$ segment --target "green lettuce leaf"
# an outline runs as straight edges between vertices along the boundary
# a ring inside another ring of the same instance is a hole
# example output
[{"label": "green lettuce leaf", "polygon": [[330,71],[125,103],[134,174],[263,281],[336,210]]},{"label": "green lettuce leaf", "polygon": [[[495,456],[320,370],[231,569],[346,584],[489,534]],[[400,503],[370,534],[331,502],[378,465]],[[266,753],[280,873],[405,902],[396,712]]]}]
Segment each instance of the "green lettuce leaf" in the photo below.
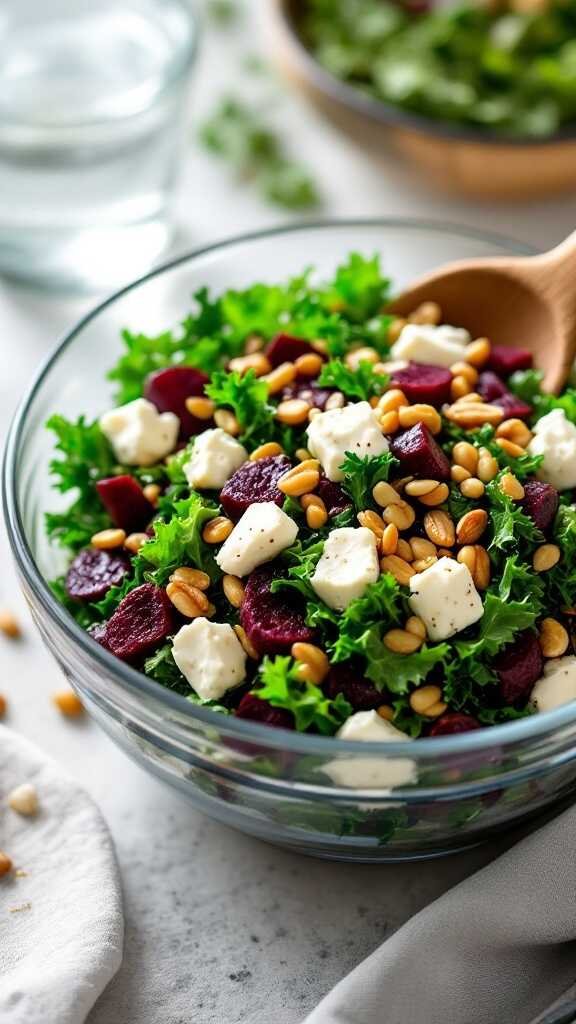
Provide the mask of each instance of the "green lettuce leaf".
[{"label": "green lettuce leaf", "polygon": [[355,370],[350,368],[340,361],[331,361],[324,364],[318,379],[318,385],[337,389],[347,397],[352,399],[367,400],[374,396],[381,395],[386,388],[390,379],[388,375],[375,373],[373,365],[368,361],[360,361],[359,365]]},{"label": "green lettuce leaf", "polygon": [[400,463],[389,451],[377,456],[366,456],[362,457],[350,452],[346,452],[344,461],[341,466],[344,476],[342,487],[352,500],[356,511],[378,508],[372,496],[372,491],[377,482],[388,480],[392,471]]},{"label": "green lettuce leaf", "polygon": [[320,687],[298,679],[294,660],[289,657],[277,656],[273,658],[264,657],[259,669],[259,685],[252,691],[259,699],[266,700],[274,707],[285,709],[294,715],[297,731],[305,731],[311,728],[324,735],[333,735],[354,710],[340,693],[334,701],[325,697]]}]

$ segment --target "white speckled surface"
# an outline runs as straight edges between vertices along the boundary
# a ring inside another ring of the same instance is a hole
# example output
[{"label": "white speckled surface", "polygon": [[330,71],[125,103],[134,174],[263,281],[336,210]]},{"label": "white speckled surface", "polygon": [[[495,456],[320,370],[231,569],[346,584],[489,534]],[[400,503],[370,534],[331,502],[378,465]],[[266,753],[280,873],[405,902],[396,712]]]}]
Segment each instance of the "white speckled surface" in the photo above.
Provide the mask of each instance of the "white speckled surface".
[{"label": "white speckled surface", "polygon": [[[11,701],[7,723],[23,732],[57,757],[96,797],[112,829],[122,870],[126,903],[127,937],[124,967],[89,1017],[89,1024],[266,1024],[297,1024],[325,991],[407,917],[496,852],[495,846],[441,862],[393,867],[351,866],[317,862],[273,849],[207,821],[129,762],[91,722],[72,724],[59,719],[48,697],[62,680],[35,635],[9,567],[9,556],[3,547],[4,572],[0,578],[0,603],[18,607],[26,632],[21,643],[0,642],[1,690]],[[281,97],[272,112],[297,151],[305,153],[324,187],[327,214],[399,214],[457,221],[510,234],[544,247],[558,240],[575,221],[575,199],[496,209],[438,198],[397,168],[376,168],[296,100]],[[0,282],[0,347],[6,358],[0,378],[0,423],[2,428],[41,357],[90,302],[52,302]],[[279,221],[278,215],[241,187],[230,185],[227,171],[190,144],[179,205],[184,230],[179,249],[251,228]],[[209,33],[193,95],[193,116],[197,116],[239,71],[242,56],[255,50],[258,0],[248,6],[244,25],[219,36]]]}]

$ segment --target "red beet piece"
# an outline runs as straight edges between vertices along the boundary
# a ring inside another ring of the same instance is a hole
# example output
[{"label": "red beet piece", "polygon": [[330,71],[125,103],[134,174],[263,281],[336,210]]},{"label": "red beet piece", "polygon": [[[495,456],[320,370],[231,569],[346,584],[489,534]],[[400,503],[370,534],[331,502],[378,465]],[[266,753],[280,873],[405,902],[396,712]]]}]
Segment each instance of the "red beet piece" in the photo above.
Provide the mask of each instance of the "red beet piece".
[{"label": "red beet piece", "polygon": [[94,623],[89,627],[87,631],[92,638],[104,648],[109,649],[106,640],[106,623]]},{"label": "red beet piece", "polygon": [[270,726],[294,730],[294,718],[291,712],[285,709],[273,707],[268,701],[262,700],[252,693],[248,693],[243,696],[234,714],[240,718],[264,723]]},{"label": "red beet piece", "polygon": [[276,486],[277,480],[292,467],[290,460],[286,455],[279,455],[246,462],[231,476],[220,493],[220,501],[226,514],[236,522],[252,503],[272,501],[281,506],[286,496]]},{"label": "red beet piece", "polygon": [[325,504],[328,515],[331,518],[338,515],[351,507],[351,501],[339,484],[331,481],[322,475],[315,491]]},{"label": "red beet piece", "polygon": [[140,485],[136,479],[130,475],[123,475],[97,481],[96,488],[103,504],[116,526],[128,532],[138,531],[146,527],[154,515],[154,507],[146,498]]},{"label": "red beet piece", "polygon": [[543,669],[543,657],[537,636],[529,631],[524,631],[495,658],[493,666],[499,678],[499,690],[502,700],[507,704],[513,704],[527,698],[534,683],[541,677]]},{"label": "red beet piece", "polygon": [[452,379],[452,373],[447,369],[426,364],[412,363],[404,369],[395,371],[392,375],[392,382],[394,386],[402,390],[411,403],[424,403],[439,406],[450,400],[450,390]]},{"label": "red beet piece", "polygon": [[334,393],[334,389],[321,387],[314,383],[297,382],[283,389],[282,395],[282,399],[285,400],[297,398],[305,401],[312,407],[324,410],[329,397]]},{"label": "red beet piece", "polygon": [[145,397],[155,405],[161,413],[169,411],[174,413],[180,418],[180,438],[185,441],[191,436],[199,433],[207,428],[207,422],[194,417],[187,411],[185,402],[188,397],[203,395],[205,386],[209,378],[194,367],[178,366],[158,371],[150,375],[147,379],[144,393]]},{"label": "red beet piece", "polygon": [[524,511],[533,521],[536,527],[545,532],[551,526],[557,512],[559,501],[559,495],[556,489],[549,484],[535,480],[531,480],[524,483],[524,497],[521,503]]},{"label": "red beet piece", "polygon": [[129,568],[130,563],[128,558],[123,552],[102,550],[87,548],[78,553],[71,564],[66,577],[66,590],[70,598],[77,601],[88,602],[95,602],[101,600],[112,586],[121,584]]},{"label": "red beet piece", "polygon": [[490,357],[488,363],[488,368],[498,374],[502,377],[506,378],[516,371],[531,368],[533,364],[532,354],[529,350],[517,347],[509,346],[492,346]]},{"label": "red beet piece", "polygon": [[429,736],[441,736],[461,733],[481,728],[480,724],[473,716],[462,713],[446,713],[436,720],[429,732]]},{"label": "red beet piece", "polygon": [[510,394],[503,380],[495,373],[491,371],[484,371],[479,376],[477,387],[478,392],[486,402],[492,402],[504,396]]},{"label": "red beet piece", "polygon": [[450,480],[450,462],[428,429],[423,423],[419,423],[399,435],[392,437],[390,443],[390,449],[393,455],[400,461],[402,473],[437,480]]},{"label": "red beet piece", "polygon": [[494,404],[503,408],[507,419],[512,418],[526,419],[532,414],[532,407],[510,392],[494,400]]},{"label": "red beet piece", "polygon": [[305,624],[304,613],[301,603],[288,590],[272,594],[271,583],[282,575],[280,571],[264,565],[253,572],[248,579],[245,590],[245,595],[240,614],[241,623],[254,647],[262,654],[288,653],[295,642],[311,642],[314,638],[314,631]]},{"label": "red beet piece", "polygon": [[340,692],[352,706],[355,711],[375,709],[384,702],[384,695],[378,691],[372,682],[364,677],[361,666],[353,661],[348,661],[331,666],[328,676],[323,685],[324,694],[331,699],[335,699]]},{"label": "red beet piece", "polygon": [[151,583],[145,583],[128,593],[109,620],[106,627],[106,642],[110,651],[122,660],[132,662],[149,653],[167,638],[174,628],[173,607],[164,590]]},{"label": "red beet piece", "polygon": [[300,356],[314,351],[310,343],[304,339],[281,333],[274,337],[265,349],[265,353],[272,366],[275,367],[287,361],[292,362]]}]

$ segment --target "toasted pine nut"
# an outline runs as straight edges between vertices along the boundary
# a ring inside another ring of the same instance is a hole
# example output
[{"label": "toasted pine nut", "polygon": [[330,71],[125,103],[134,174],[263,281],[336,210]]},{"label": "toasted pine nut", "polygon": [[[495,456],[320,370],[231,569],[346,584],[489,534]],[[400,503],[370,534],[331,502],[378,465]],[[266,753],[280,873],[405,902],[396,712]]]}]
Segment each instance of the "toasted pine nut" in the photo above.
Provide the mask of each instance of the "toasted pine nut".
[{"label": "toasted pine nut", "polygon": [[388,483],[384,481],[379,481],[374,487],[372,491],[372,497],[377,504],[382,507],[386,507],[391,504],[400,502],[403,500],[395,489]]},{"label": "toasted pine nut", "polygon": [[377,707],[377,714],[382,718],[387,721],[392,721],[394,717],[394,712],[393,708],[389,705],[384,704]]},{"label": "toasted pine nut", "polygon": [[442,312],[441,308],[438,303],[431,301],[426,301],[421,304],[409,315],[409,323],[420,324],[437,325],[441,322]]},{"label": "toasted pine nut", "polygon": [[179,581],[203,591],[208,589],[210,585],[210,578],[208,574],[202,571],[192,567],[183,566],[178,568],[170,575],[170,582]]},{"label": "toasted pine nut", "polygon": [[431,718],[436,718],[443,714],[447,710],[447,705],[444,701],[439,701],[428,707],[424,713],[426,717]]},{"label": "toasted pine nut", "polygon": [[56,691],[52,695],[52,701],[64,717],[75,718],[82,716],[84,712],[84,707],[80,699],[72,689],[64,689]]},{"label": "toasted pine nut", "polygon": [[321,357],[318,353],[306,353],[295,360],[294,365],[298,375],[312,378],[318,376],[323,366],[323,361]]},{"label": "toasted pine nut", "polygon": [[564,655],[569,645],[569,634],[562,624],[553,618],[545,618],[540,622],[539,641],[543,655],[548,658],[556,658]]},{"label": "toasted pine nut", "polygon": [[300,678],[304,678],[318,685],[322,683],[328,674],[330,668],[330,664],[325,652],[318,647],[310,643],[300,642],[295,642],[291,648],[291,654],[294,659],[299,662],[309,670],[305,675],[300,674]]},{"label": "toasted pine nut", "polygon": [[393,388],[380,397],[378,404],[378,412],[382,414],[393,411],[397,412],[402,407],[408,406],[410,404],[404,392],[401,389]]},{"label": "toasted pine nut", "polygon": [[402,629],[392,629],[385,634],[383,638],[383,642],[388,649],[399,654],[408,654],[413,653],[421,647],[423,639],[415,634]]},{"label": "toasted pine nut", "polygon": [[496,438],[505,438],[525,450],[533,436],[532,432],[526,424],[519,418],[510,418],[502,422],[496,429]]},{"label": "toasted pine nut", "polygon": [[345,396],[340,392],[335,392],[330,395],[325,404],[325,410],[328,411],[336,409],[341,408],[346,404]]},{"label": "toasted pine nut", "polygon": [[214,413],[214,421],[216,425],[232,436],[238,436],[240,432],[240,425],[235,415],[231,410],[223,408],[217,408]]},{"label": "toasted pine nut", "polygon": [[408,529],[413,525],[416,517],[415,512],[411,505],[402,500],[390,504],[383,509],[382,517],[386,523],[392,523],[401,531]]},{"label": "toasted pine nut", "polygon": [[434,507],[443,504],[448,498],[450,493],[449,488],[446,483],[439,483],[433,491],[419,497],[419,501],[424,505],[430,507]]},{"label": "toasted pine nut", "polygon": [[478,371],[472,364],[464,361],[459,361],[451,366],[450,370],[454,377],[464,377],[473,387],[476,385],[479,376]]},{"label": "toasted pine nut", "polygon": [[378,538],[382,538],[385,528],[385,524],[383,518],[377,513],[371,510],[367,510],[358,512],[357,519],[361,526],[363,526],[371,530]]},{"label": "toasted pine nut", "polygon": [[126,532],[121,529],[111,528],[99,532],[93,535],[91,539],[91,545],[98,550],[111,550],[123,546],[126,539]]},{"label": "toasted pine nut", "polygon": [[328,356],[328,346],[327,342],[323,339],[315,339],[310,342],[311,346],[315,351],[324,356]]},{"label": "toasted pine nut", "polygon": [[405,318],[396,317],[391,322],[388,328],[388,341],[392,344],[398,339],[404,327],[408,322]]},{"label": "toasted pine nut", "polygon": [[361,362],[368,362],[374,365],[379,361],[379,356],[376,350],[371,347],[364,346],[353,350],[348,353],[345,358],[346,365],[352,369],[357,369]]},{"label": "toasted pine nut", "polygon": [[468,393],[457,399],[454,405],[461,406],[474,404],[476,405],[481,404],[485,401],[480,394],[472,391]]},{"label": "toasted pine nut", "polygon": [[233,521],[223,516],[218,516],[206,523],[203,529],[202,534],[203,540],[209,544],[216,544],[223,543],[231,533],[234,527]]},{"label": "toasted pine nut", "polygon": [[561,555],[560,548],[554,544],[544,544],[537,548],[533,556],[533,567],[536,572],[545,572],[550,570],[559,562]]},{"label": "toasted pine nut", "polygon": [[433,565],[438,561],[438,556],[430,556],[423,559],[417,559],[411,563],[416,572],[421,573],[425,571]]},{"label": "toasted pine nut", "polygon": [[481,480],[475,477],[473,477],[464,480],[460,485],[460,490],[463,496],[472,499],[478,499],[484,494],[485,486]]},{"label": "toasted pine nut", "polygon": [[188,618],[194,618],[206,615],[210,607],[210,603],[203,591],[180,580],[174,580],[169,582],[166,588],[166,593],[171,602],[181,614]]},{"label": "toasted pine nut", "polygon": [[276,367],[262,378],[266,382],[268,389],[268,394],[273,395],[278,393],[293,382],[296,376],[296,368],[294,363],[290,362],[285,362]]},{"label": "toasted pine nut", "polygon": [[468,469],[466,469],[462,466],[456,464],[451,466],[451,479],[456,483],[460,483],[464,480],[470,478],[472,475]]},{"label": "toasted pine nut", "polygon": [[281,422],[287,425],[294,426],[302,424],[307,420],[310,407],[309,403],[302,399],[294,398],[280,402],[276,410],[276,418]]},{"label": "toasted pine nut", "polygon": [[18,639],[21,635],[21,629],[18,621],[12,611],[7,608],[0,608],[0,632],[12,639]]},{"label": "toasted pine nut", "polygon": [[326,523],[328,518],[328,514],[324,502],[320,498],[318,501],[310,505],[306,510],[306,519],[308,527],[313,530],[321,529]]},{"label": "toasted pine nut", "polygon": [[400,426],[398,411],[393,410],[382,414],[379,420],[380,428],[384,434],[393,434],[397,432]]},{"label": "toasted pine nut", "polygon": [[200,396],[191,396],[186,399],[185,404],[187,411],[196,418],[202,420],[208,420],[212,418],[215,410],[215,404],[211,399]]},{"label": "toasted pine nut", "polygon": [[132,533],[127,536],[123,547],[131,553],[136,554],[140,549],[150,538],[146,533]]},{"label": "toasted pine nut", "polygon": [[314,490],[318,485],[320,477],[319,468],[319,464],[317,460],[311,459],[300,463],[282,475],[277,481],[276,485],[283,493],[292,497],[300,497]]},{"label": "toasted pine nut", "polygon": [[243,627],[237,624],[233,626],[233,628],[240,643],[248,657],[252,660],[258,661],[260,657],[258,652],[248,637]]},{"label": "toasted pine nut", "polygon": [[411,616],[406,620],[405,629],[409,632],[420,637],[423,642],[426,639],[427,633],[426,627],[423,621],[417,616]]},{"label": "toasted pine nut", "polygon": [[0,694],[0,720],[4,717],[6,713],[8,705],[7,701],[4,695]]},{"label": "toasted pine nut", "polygon": [[400,426],[407,428],[414,426],[419,423],[423,423],[433,434],[439,433],[442,427],[441,417],[437,410],[431,405],[420,403],[414,405],[401,407],[398,411]]},{"label": "toasted pine nut", "polygon": [[261,350],[264,345],[264,339],[260,336],[256,334],[252,334],[245,340],[244,350],[246,354],[252,354]]},{"label": "toasted pine nut", "polygon": [[463,375],[458,375],[453,377],[450,387],[450,392],[452,400],[455,401],[471,393],[473,389],[473,387],[469,379]]},{"label": "toasted pine nut", "polygon": [[230,371],[236,371],[243,375],[247,372],[252,369],[257,377],[270,373],[272,367],[267,357],[260,351],[247,354],[243,356],[231,359],[229,365]]},{"label": "toasted pine nut", "polygon": [[312,457],[310,452],[305,448],[298,448],[295,452],[295,456],[299,462],[304,462]]},{"label": "toasted pine nut", "polygon": [[392,522],[385,527],[382,536],[381,547],[383,555],[390,555],[396,553],[399,537],[398,529]]},{"label": "toasted pine nut", "polygon": [[222,579],[222,585],[224,594],[231,605],[235,608],[241,608],[245,594],[245,588],[240,578],[229,574],[225,574]]},{"label": "toasted pine nut", "polygon": [[414,557],[410,543],[402,538],[399,538],[398,540],[395,554],[408,563],[413,563]]},{"label": "toasted pine nut", "polygon": [[280,455],[283,454],[283,448],[276,442],[268,442],[259,446],[250,453],[249,458],[250,461],[257,461],[263,458]]},{"label": "toasted pine nut", "polygon": [[427,710],[441,700],[442,692],[438,686],[434,685],[426,685],[416,689],[410,694],[409,701],[411,707],[414,712],[422,715],[426,714]]},{"label": "toasted pine nut", "polygon": [[463,515],[457,524],[456,531],[456,535],[457,543],[461,545],[468,545],[473,544],[479,539],[486,528],[488,521],[488,517],[487,512],[483,509],[473,509]]},{"label": "toasted pine nut", "polygon": [[466,429],[474,429],[482,426],[487,423],[497,425],[504,417],[504,411],[499,407],[482,401],[478,402],[456,403],[445,409],[445,417]]},{"label": "toasted pine nut", "polygon": [[467,442],[459,442],[453,446],[452,455],[455,464],[464,468],[472,475],[476,472],[478,461],[478,450],[471,444]]},{"label": "toasted pine nut", "polygon": [[488,554],[482,546],[478,545],[465,545],[458,552],[457,557],[457,561],[466,565],[472,576],[475,585],[478,590],[486,590],[490,582],[491,572],[491,566]]},{"label": "toasted pine nut", "polygon": [[464,351],[465,358],[467,362],[478,368],[482,368],[490,357],[491,347],[489,340],[486,338],[480,338],[473,341],[467,345]]},{"label": "toasted pine nut", "polygon": [[161,494],[161,489],[159,485],[154,483],[150,483],[143,488],[143,493],[147,500],[155,507]]},{"label": "toasted pine nut", "polygon": [[401,495],[407,483],[413,480],[415,476],[406,476],[392,481],[392,488],[396,491],[398,495]]},{"label": "toasted pine nut", "polygon": [[424,520],[424,528],[429,540],[437,546],[450,548],[455,544],[456,536],[454,523],[448,514],[441,510],[435,509],[426,513]]},{"label": "toasted pine nut", "polygon": [[441,547],[437,549],[437,554],[439,559],[443,557],[454,558],[454,552],[446,548]]},{"label": "toasted pine nut", "polygon": [[504,473],[499,482],[499,484],[501,491],[514,501],[521,501],[524,497],[524,487],[513,473]]},{"label": "toasted pine nut", "polygon": [[403,585],[407,585],[410,579],[415,573],[410,564],[397,555],[388,555],[383,557],[380,563],[382,572],[388,572],[392,574],[399,584]]},{"label": "toasted pine nut", "polygon": [[503,451],[511,457],[516,458],[526,454],[526,449],[508,439],[503,437],[498,438],[496,438],[496,442]]},{"label": "toasted pine nut", "polygon": [[28,817],[34,816],[38,812],[39,806],[38,796],[36,788],[32,783],[23,783],[12,790],[8,795],[8,804],[12,810],[23,816]]},{"label": "toasted pine nut", "polygon": [[420,560],[431,557],[436,557],[437,553],[436,545],[429,540],[418,537],[414,537],[408,540],[413,554],[413,558]]},{"label": "toasted pine nut", "polygon": [[484,483],[488,483],[496,476],[499,470],[498,462],[488,449],[481,447],[479,451],[479,456],[477,470],[477,477]]},{"label": "toasted pine nut", "polygon": [[409,496],[420,497],[428,494],[437,488],[438,484],[438,480],[420,479],[415,479],[407,483],[405,487],[405,493],[409,495]]},{"label": "toasted pine nut", "polygon": [[0,850],[0,879],[12,871],[13,867],[13,863],[11,859],[4,851]]}]

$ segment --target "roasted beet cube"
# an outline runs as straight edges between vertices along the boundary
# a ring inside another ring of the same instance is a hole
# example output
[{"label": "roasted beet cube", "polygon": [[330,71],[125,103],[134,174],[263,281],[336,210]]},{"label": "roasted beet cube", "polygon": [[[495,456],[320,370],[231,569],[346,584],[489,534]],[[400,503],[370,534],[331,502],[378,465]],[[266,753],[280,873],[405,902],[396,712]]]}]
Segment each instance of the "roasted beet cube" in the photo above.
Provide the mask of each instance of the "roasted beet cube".
[{"label": "roasted beet cube", "polygon": [[186,440],[191,436],[199,433],[209,426],[207,422],[191,415],[186,408],[186,398],[203,395],[205,385],[208,381],[208,377],[194,367],[178,366],[158,371],[150,375],[147,379],[144,393],[145,397],[155,405],[160,412],[173,412],[180,418],[180,440]]},{"label": "roasted beet cube", "polygon": [[309,383],[302,381],[297,381],[283,389],[282,398],[284,400],[296,398],[304,400],[312,407],[317,408],[323,411],[330,396],[334,393],[334,389],[322,387],[314,383]]},{"label": "roasted beet cube", "polygon": [[101,600],[112,586],[121,584],[129,569],[130,563],[128,556],[122,551],[99,550],[95,548],[86,548],[78,553],[71,564],[66,577],[66,590],[70,598],[77,601],[86,602],[95,602]]},{"label": "roasted beet cube", "polygon": [[500,695],[505,704],[514,704],[527,698],[535,682],[541,677],[543,670],[543,657],[537,636],[529,631],[523,631],[513,643],[506,646],[500,654],[494,659],[493,666],[499,678],[499,689]]},{"label": "roasted beet cube", "polygon": [[220,501],[226,514],[233,520],[237,521],[252,503],[273,501],[281,507],[286,497],[276,485],[279,478],[292,467],[288,456],[279,455],[246,462],[231,476],[220,493]]},{"label": "roasted beet cube", "polygon": [[506,419],[513,418],[526,419],[532,414],[532,407],[516,396],[511,393],[507,393],[495,400],[493,404],[501,407],[504,411]]},{"label": "roasted beet cube", "polygon": [[419,423],[404,432],[391,438],[390,445],[391,452],[401,462],[401,471],[403,475],[412,475],[425,478],[444,481],[450,479],[450,462],[435,440],[428,428],[423,423]]},{"label": "roasted beet cube", "polygon": [[335,699],[341,693],[351,705],[355,711],[375,709],[385,701],[384,695],[378,691],[372,682],[364,677],[360,664],[353,661],[347,661],[331,666],[329,673],[323,685],[324,694],[331,699]]},{"label": "roasted beet cube", "polygon": [[438,407],[450,400],[450,391],[452,379],[452,373],[444,368],[425,364],[411,363],[405,369],[394,371],[392,378],[393,385],[403,391],[410,402],[430,404]]},{"label": "roasted beet cube", "polygon": [[160,645],[175,628],[174,609],[164,590],[151,583],[145,583],[129,592],[107,623],[106,630],[106,643],[109,650],[119,659],[130,662],[137,661]]},{"label": "roasted beet cube", "polygon": [[484,371],[479,376],[477,387],[478,392],[486,402],[492,403],[497,399],[509,394],[509,392],[503,380],[495,373],[491,371]]},{"label": "roasted beet cube", "polygon": [[504,378],[508,378],[515,371],[527,369],[531,368],[533,364],[533,357],[529,350],[513,346],[492,346],[490,356],[488,363],[488,368]]},{"label": "roasted beet cube", "polygon": [[324,502],[329,517],[332,518],[340,514],[351,507],[351,501],[342,488],[338,483],[328,480],[325,476],[321,476],[319,483],[316,488],[316,493]]},{"label": "roasted beet cube", "polygon": [[272,366],[275,367],[285,362],[294,362],[299,356],[304,355],[314,350],[309,342],[303,339],[286,334],[280,333],[271,340],[265,349],[265,353]]},{"label": "roasted beet cube", "polygon": [[294,730],[294,718],[291,712],[285,709],[272,707],[269,702],[259,699],[254,693],[247,693],[242,698],[235,712],[236,717],[259,722],[276,727]]},{"label": "roasted beet cube", "polygon": [[97,481],[96,489],[103,504],[116,526],[128,532],[139,531],[146,527],[154,515],[154,507],[146,498],[140,485],[136,479],[128,474]]},{"label": "roasted beet cube", "polygon": [[461,733],[481,728],[480,723],[472,716],[467,714],[454,712],[449,712],[439,717],[432,726],[429,732],[429,736],[443,736]]},{"label": "roasted beet cube", "polygon": [[553,523],[559,504],[559,495],[555,488],[547,483],[534,480],[524,482],[524,497],[521,503],[524,511],[533,521],[536,527],[545,533]]},{"label": "roasted beet cube", "polygon": [[275,593],[271,591],[272,582],[283,574],[270,566],[264,566],[255,570],[250,576],[246,585],[244,598],[240,614],[241,623],[249,639],[260,654],[277,654],[288,653],[295,642],[311,642],[314,638],[314,631],[305,624],[305,616],[303,604],[288,590]]}]

